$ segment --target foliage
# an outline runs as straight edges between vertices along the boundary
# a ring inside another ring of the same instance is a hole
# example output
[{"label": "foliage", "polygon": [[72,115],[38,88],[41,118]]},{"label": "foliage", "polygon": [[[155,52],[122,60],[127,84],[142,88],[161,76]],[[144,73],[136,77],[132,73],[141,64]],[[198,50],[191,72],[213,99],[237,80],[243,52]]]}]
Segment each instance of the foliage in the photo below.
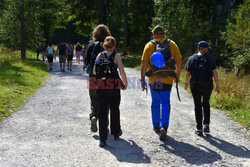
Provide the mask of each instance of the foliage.
[{"label": "foliage", "polygon": [[240,5],[236,12],[233,13],[233,19],[228,23],[226,31],[224,34],[224,37],[228,46],[227,50],[226,51],[226,55],[229,61],[227,62],[233,66],[237,75],[241,73],[249,73],[250,63],[250,44],[249,33],[250,21],[249,17],[250,13],[250,0],[245,0],[244,4]]},{"label": "foliage", "polygon": [[[68,7],[65,2],[65,0],[60,1],[54,0],[24,0],[25,16],[26,40],[27,47],[30,48],[34,47],[38,43],[47,41],[51,40],[53,32],[57,25],[61,25],[65,18],[64,16],[67,10],[68,12]],[[21,0],[16,1],[10,0],[5,0],[3,4],[4,6],[2,14],[2,18],[0,15],[0,37],[4,44],[10,48],[19,49],[20,47],[20,4]]]}]

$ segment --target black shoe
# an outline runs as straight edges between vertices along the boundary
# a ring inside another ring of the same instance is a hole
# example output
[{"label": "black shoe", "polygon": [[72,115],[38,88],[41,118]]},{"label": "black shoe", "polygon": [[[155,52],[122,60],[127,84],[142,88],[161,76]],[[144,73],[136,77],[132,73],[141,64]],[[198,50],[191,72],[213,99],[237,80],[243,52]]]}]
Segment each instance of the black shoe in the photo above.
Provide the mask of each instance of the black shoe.
[{"label": "black shoe", "polygon": [[202,129],[199,129],[195,131],[195,135],[196,134],[199,136],[203,136],[203,134]]},{"label": "black shoe", "polygon": [[157,126],[153,128],[154,132],[156,133],[160,133],[160,128],[161,127]]},{"label": "black shoe", "polygon": [[65,72],[64,68],[63,71],[64,72]]},{"label": "black shoe", "polygon": [[209,125],[204,125],[204,126],[203,130],[205,134],[211,133],[210,132]]},{"label": "black shoe", "polygon": [[70,70],[68,67],[68,72]]},{"label": "black shoe", "polygon": [[52,71],[52,68],[50,68],[49,71]]},{"label": "black shoe", "polygon": [[97,132],[98,128],[97,127],[97,118],[96,117],[92,117],[91,120],[91,131],[93,132]]},{"label": "black shoe", "polygon": [[106,146],[106,141],[100,141],[99,146],[102,147]]},{"label": "black shoe", "polygon": [[162,141],[166,140],[167,132],[166,128],[163,126],[160,128],[160,135],[159,139]]},{"label": "black shoe", "polygon": [[122,130],[120,130],[118,134],[114,135],[114,139],[116,140],[120,139],[119,138],[122,134]]}]

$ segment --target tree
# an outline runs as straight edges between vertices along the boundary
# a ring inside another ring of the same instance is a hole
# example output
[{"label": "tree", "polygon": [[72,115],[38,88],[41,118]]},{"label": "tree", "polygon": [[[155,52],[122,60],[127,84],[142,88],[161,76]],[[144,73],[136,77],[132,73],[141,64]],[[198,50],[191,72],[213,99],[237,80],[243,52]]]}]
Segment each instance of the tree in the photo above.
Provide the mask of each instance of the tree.
[{"label": "tree", "polygon": [[21,1],[20,4],[20,27],[21,43],[21,59],[26,59],[26,36],[25,21],[25,12],[24,1]]},{"label": "tree", "polygon": [[127,55],[127,48],[128,32],[128,0],[124,0],[124,32],[123,47],[123,54],[124,56]]},{"label": "tree", "polygon": [[244,0],[244,4],[240,5],[238,9],[232,14],[233,18],[228,24],[226,28],[227,28],[224,34],[224,38],[228,47],[225,53],[228,59],[228,63],[233,66],[238,77],[241,74],[249,73],[250,72],[249,68],[250,64],[250,42],[249,35],[250,29],[249,31],[250,23],[249,17],[250,13],[250,0]]}]

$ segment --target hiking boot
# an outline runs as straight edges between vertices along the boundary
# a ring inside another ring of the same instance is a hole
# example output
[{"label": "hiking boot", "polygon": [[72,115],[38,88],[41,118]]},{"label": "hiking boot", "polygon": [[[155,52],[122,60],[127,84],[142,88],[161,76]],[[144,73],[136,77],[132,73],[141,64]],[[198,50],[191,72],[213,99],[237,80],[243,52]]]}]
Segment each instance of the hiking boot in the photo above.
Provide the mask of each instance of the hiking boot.
[{"label": "hiking boot", "polygon": [[195,131],[195,135],[196,134],[199,136],[203,136],[203,134],[202,129],[199,129]]},{"label": "hiking boot", "polygon": [[122,134],[122,130],[121,130],[117,133],[119,134],[114,135],[114,139],[116,140],[120,139],[119,138]]},{"label": "hiking boot", "polygon": [[159,139],[162,141],[166,140],[167,132],[166,128],[164,128],[163,125],[160,129],[160,135]]},{"label": "hiking boot", "polygon": [[161,127],[157,126],[153,128],[154,132],[156,133],[160,133],[160,128]]},{"label": "hiking boot", "polygon": [[97,118],[96,117],[92,117],[91,120],[91,131],[93,132],[97,132],[98,128],[97,130]]},{"label": "hiking boot", "polygon": [[100,141],[99,146],[102,147],[106,146],[106,141]]},{"label": "hiking boot", "polygon": [[204,125],[204,126],[203,130],[205,134],[211,133],[210,132],[209,125]]}]

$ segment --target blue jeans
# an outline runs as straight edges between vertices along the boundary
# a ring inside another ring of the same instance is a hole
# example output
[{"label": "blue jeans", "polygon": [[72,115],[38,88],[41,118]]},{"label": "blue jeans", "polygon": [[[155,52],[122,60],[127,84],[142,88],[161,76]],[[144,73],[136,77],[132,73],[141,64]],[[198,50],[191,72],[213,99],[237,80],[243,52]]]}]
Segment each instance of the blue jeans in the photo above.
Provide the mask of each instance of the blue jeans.
[{"label": "blue jeans", "polygon": [[155,91],[151,89],[152,103],[151,107],[152,111],[152,119],[153,125],[154,127],[158,126],[161,127],[164,125],[167,129],[169,125],[170,107],[170,97],[171,89],[166,91]]}]

